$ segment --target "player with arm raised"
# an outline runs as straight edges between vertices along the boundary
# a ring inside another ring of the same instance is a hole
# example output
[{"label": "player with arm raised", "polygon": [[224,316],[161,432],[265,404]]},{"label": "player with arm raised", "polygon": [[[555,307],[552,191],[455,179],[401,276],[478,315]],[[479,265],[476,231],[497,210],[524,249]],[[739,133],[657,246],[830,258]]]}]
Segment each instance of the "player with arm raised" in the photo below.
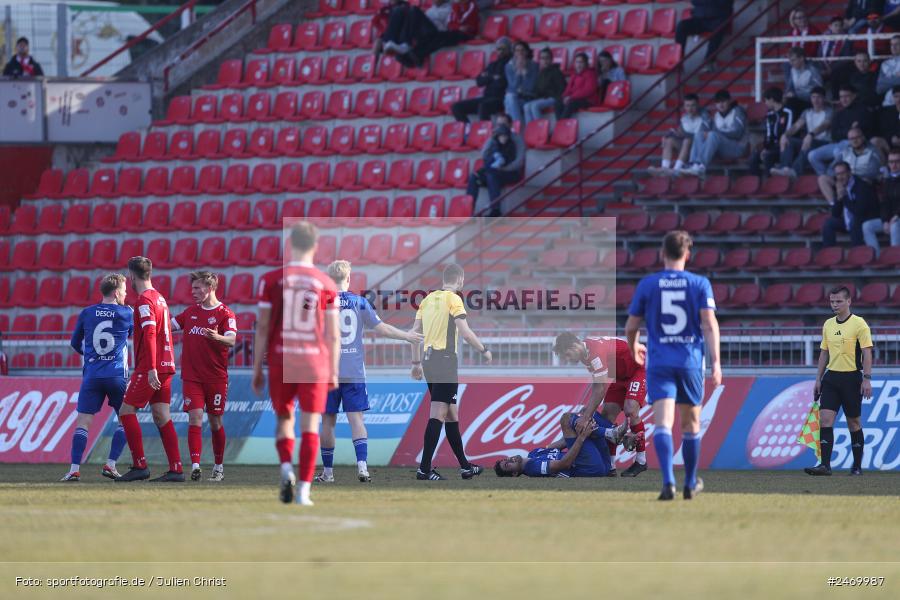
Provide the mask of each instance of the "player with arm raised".
[{"label": "player with arm raised", "polygon": [[364,329],[372,329],[376,335],[413,343],[421,343],[425,337],[414,332],[403,331],[381,320],[368,300],[349,291],[351,265],[348,261],[338,260],[328,266],[328,273],[339,289],[340,312],[339,319],[341,338],[341,352],[338,388],[329,392],[321,430],[321,453],[324,471],[314,479],[318,482],[334,482],[333,465],[337,414],[342,408],[347,416],[357,461],[359,482],[371,482],[367,466],[367,433],[363,419],[363,412],[370,409],[366,385],[365,358],[363,343]]},{"label": "player with arm raised", "polygon": [[[564,332],[557,336],[553,351],[567,362],[584,364],[593,378],[591,398],[584,414],[593,416],[602,401],[603,407],[601,415],[612,424],[624,409],[626,421],[634,434],[636,455],[633,463],[621,476],[634,477],[647,469],[644,434],[645,428],[640,416],[640,409],[644,405],[646,396],[646,374],[642,365],[635,361],[625,340],[607,337],[587,337],[582,341],[574,333]],[[577,430],[590,423],[590,419],[580,419],[576,425]],[[610,443],[609,454],[615,457],[616,447]],[[615,468],[608,474],[615,476]],[[647,350],[641,346],[642,353]]]},{"label": "player with arm raised", "polygon": [[204,408],[208,416],[214,455],[214,466],[210,481],[222,481],[224,477],[223,460],[226,442],[226,435],[222,420],[227,398],[229,349],[235,345],[237,330],[235,314],[216,297],[218,278],[214,273],[207,271],[198,271],[190,274],[192,296],[196,303],[172,319],[172,330],[183,330],[181,361],[184,403],[184,409],[189,415],[188,443],[192,465],[191,480],[198,481],[202,475],[200,464],[202,452],[202,425]]},{"label": "player with arm raised", "polygon": [[[101,410],[105,398],[115,412],[119,413],[126,387],[128,374],[128,354],[127,341],[133,332],[133,310],[124,306],[126,295],[125,277],[120,274],[111,274],[104,277],[100,287],[102,302],[86,308],[80,314],[70,342],[75,351],[84,356],[83,378],[78,398],[76,428],[73,434],[70,470],[60,481],[80,481],[80,466],[88,439],[88,432],[95,414]],[[120,477],[115,465],[125,445],[125,433],[120,423],[113,435],[107,462],[100,471],[103,476],[112,479]]]},{"label": "player with arm raised", "polygon": [[150,403],[153,420],[159,431],[168,462],[168,472],[152,480],[156,482],[183,482],[184,478],[177,435],[170,416],[171,382],[175,372],[174,356],[170,332],[170,317],[166,300],[151,284],[152,264],[148,257],[132,257],[128,263],[129,274],[133,288],[139,296],[134,308],[135,326],[134,339],[135,369],[131,376],[124,398],[120,416],[133,461],[132,468],[115,481],[124,482],[148,479],[150,474],[144,452],[142,434],[136,411]]},{"label": "player with arm raised", "polygon": [[696,476],[700,453],[700,417],[704,388],[704,340],[712,366],[712,378],[715,386],[720,385],[722,377],[719,359],[719,333],[711,284],[707,278],[685,271],[685,265],[689,258],[693,240],[685,231],[672,231],[665,236],[661,252],[665,268],[660,272],[643,278],[638,285],[631,303],[624,333],[637,363],[644,363],[639,336],[641,325],[646,320],[648,343],[646,362],[648,397],[653,409],[655,426],[653,440],[663,479],[663,488],[658,500],[672,500],[676,491],[673,465],[673,445],[671,431],[674,421],[675,404],[679,405],[682,430],[682,451],[685,468],[684,499],[690,499],[703,488],[703,481]]},{"label": "player with arm raised", "polygon": [[318,431],[322,412],[325,408],[328,390],[337,388],[340,356],[340,336],[337,302],[338,291],[333,281],[313,265],[313,257],[317,248],[318,230],[312,223],[302,221],[289,230],[293,260],[287,266],[264,274],[259,283],[259,309],[254,346],[254,371],[252,384],[255,392],[260,395],[264,389],[263,357],[267,350],[269,371],[269,392],[277,419],[276,446],[281,464],[280,499],[287,504],[294,500],[296,479],[292,464],[294,441],[294,415],[295,399],[300,398],[302,435],[299,466],[300,483],[296,499],[298,504],[311,506],[310,492],[319,442]]}]

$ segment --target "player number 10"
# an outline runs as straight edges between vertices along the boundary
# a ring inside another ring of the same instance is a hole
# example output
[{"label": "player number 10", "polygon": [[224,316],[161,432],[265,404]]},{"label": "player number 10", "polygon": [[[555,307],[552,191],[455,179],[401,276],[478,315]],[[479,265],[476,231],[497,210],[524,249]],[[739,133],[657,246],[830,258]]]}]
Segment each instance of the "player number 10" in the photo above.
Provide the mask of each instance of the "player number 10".
[{"label": "player number 10", "polygon": [[292,331],[303,332],[311,332],[315,327],[315,314],[318,307],[318,295],[308,290],[293,290],[285,289],[283,297],[284,299],[284,311],[283,320],[285,329]]}]

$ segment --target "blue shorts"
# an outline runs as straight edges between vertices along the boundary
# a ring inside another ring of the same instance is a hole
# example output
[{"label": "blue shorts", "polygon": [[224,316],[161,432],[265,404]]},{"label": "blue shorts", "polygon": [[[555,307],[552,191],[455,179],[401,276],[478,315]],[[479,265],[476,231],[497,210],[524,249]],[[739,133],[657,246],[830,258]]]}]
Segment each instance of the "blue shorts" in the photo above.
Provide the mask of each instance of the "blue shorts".
[{"label": "blue shorts", "polygon": [[670,367],[659,366],[647,369],[647,384],[649,403],[668,398],[674,398],[677,404],[690,404],[694,406],[701,406],[704,393],[704,374],[702,369]]},{"label": "blue shorts", "polygon": [[365,383],[340,383],[337,389],[329,391],[326,404],[325,414],[337,414],[342,408],[344,413],[351,412],[362,412],[370,409],[366,385]]},{"label": "blue shorts", "polygon": [[[572,477],[606,477],[612,468],[609,452],[605,438],[590,437],[583,443],[580,451],[568,473]],[[565,438],[565,443],[570,450],[577,438]]]},{"label": "blue shorts", "polygon": [[77,402],[77,413],[94,415],[101,410],[105,399],[108,399],[108,404],[118,413],[122,404],[127,384],[127,379],[120,377],[111,377],[107,378],[83,378]]}]

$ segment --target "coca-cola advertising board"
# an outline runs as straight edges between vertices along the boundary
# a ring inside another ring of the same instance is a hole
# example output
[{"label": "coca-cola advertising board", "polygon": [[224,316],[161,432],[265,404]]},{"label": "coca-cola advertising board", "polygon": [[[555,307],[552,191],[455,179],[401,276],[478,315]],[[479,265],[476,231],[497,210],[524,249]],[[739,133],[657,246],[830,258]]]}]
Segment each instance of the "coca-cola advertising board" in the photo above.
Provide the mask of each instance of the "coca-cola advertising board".
[{"label": "coca-cola advertising board", "polygon": [[[462,436],[467,456],[474,461],[488,463],[504,456],[518,454],[523,455],[535,448],[545,446],[561,437],[560,420],[563,414],[578,410],[585,403],[589,389],[588,382],[533,381],[529,382],[515,381],[504,382],[469,379],[460,384],[458,399]],[[727,378],[717,389],[707,382],[701,421],[703,444],[701,466],[708,466],[716,454],[753,382],[753,378]],[[420,461],[424,431],[429,415],[429,402],[423,402],[392,458],[391,465],[412,466]],[[434,460],[435,466],[455,466],[457,462],[442,435]],[[652,419],[649,405],[641,413],[647,427],[647,439],[652,435]],[[676,464],[681,464],[680,437],[676,427],[674,438],[676,450]],[[633,456],[620,448],[616,461],[628,463]],[[652,451],[648,453],[649,465],[657,466]]]}]

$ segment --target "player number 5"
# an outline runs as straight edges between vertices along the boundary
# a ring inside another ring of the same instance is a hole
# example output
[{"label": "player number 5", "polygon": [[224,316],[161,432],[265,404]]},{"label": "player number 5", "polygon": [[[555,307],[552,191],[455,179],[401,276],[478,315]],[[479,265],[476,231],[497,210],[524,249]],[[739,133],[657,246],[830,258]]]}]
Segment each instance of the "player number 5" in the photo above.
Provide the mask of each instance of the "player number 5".
[{"label": "player number 5", "polygon": [[671,324],[662,323],[663,332],[667,335],[677,335],[683,332],[687,324],[687,314],[684,308],[675,302],[682,302],[686,299],[686,295],[685,291],[680,291],[666,290],[661,292],[661,299],[662,305],[661,310],[663,315],[669,315],[675,318],[675,322]]}]

